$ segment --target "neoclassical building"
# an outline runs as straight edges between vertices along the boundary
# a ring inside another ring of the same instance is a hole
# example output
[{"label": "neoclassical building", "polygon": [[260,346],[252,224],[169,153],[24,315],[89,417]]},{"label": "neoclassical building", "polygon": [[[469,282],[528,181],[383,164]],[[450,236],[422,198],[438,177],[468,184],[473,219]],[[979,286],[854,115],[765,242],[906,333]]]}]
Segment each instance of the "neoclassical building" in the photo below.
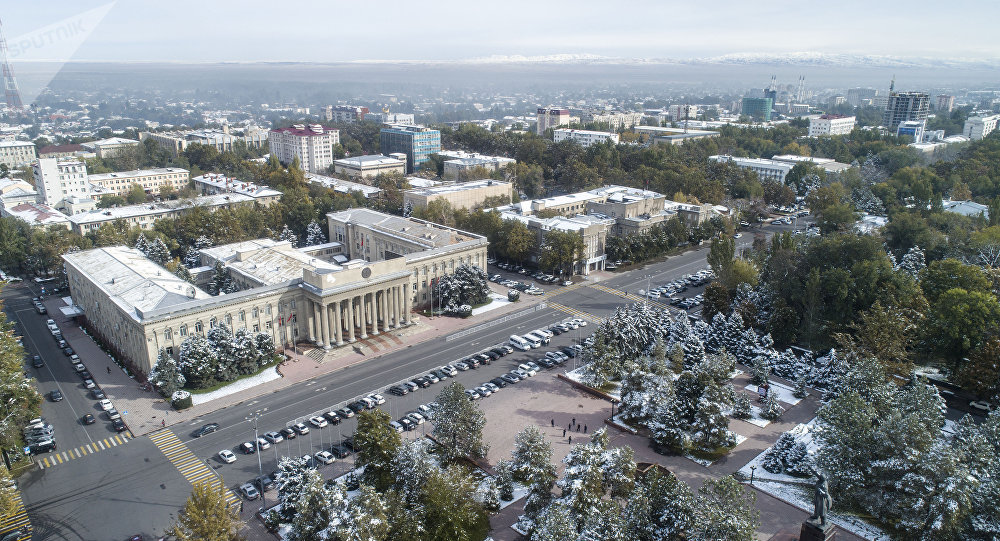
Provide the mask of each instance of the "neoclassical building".
[{"label": "neoclassical building", "polygon": [[[203,333],[220,324],[271,334],[279,346],[310,344],[327,349],[355,342],[411,323],[411,308],[425,302],[434,279],[465,263],[485,267],[487,243],[485,237],[423,221],[392,216],[365,209],[355,209],[328,214],[331,243],[302,248],[269,239],[260,239],[204,249],[201,254],[203,267],[193,270],[195,284],[183,281],[136,250],[125,247],[107,247],[64,255],[75,313],[89,329],[137,369],[148,374],[161,348],[176,357],[186,336]],[[227,270],[238,291],[211,297],[205,289],[220,262]]]}]

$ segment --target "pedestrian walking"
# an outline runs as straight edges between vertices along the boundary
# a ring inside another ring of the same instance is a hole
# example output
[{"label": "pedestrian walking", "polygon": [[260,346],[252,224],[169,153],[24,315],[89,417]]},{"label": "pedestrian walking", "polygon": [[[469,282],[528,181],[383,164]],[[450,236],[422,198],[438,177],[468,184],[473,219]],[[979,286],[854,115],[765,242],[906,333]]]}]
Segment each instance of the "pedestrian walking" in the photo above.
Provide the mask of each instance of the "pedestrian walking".
[{"label": "pedestrian walking", "polygon": [[576,426],[576,431],[579,432],[580,432],[580,426],[578,423]]},{"label": "pedestrian walking", "polygon": [[551,426],[554,427],[554,419],[555,418],[551,419]]},{"label": "pedestrian walking", "polygon": [[111,372],[110,366],[106,367],[107,369],[107,373],[110,374]]},{"label": "pedestrian walking", "polygon": [[576,423],[576,422],[575,418],[572,418],[571,425],[575,425]]},{"label": "pedestrian walking", "polygon": [[161,426],[164,427],[165,427],[165,419],[161,420]]},{"label": "pedestrian walking", "polygon": [[563,429],[563,432],[562,437],[566,437],[566,431],[567,433],[566,429]]},{"label": "pedestrian walking", "polygon": [[570,435],[568,439],[569,444],[572,444],[572,436]]},{"label": "pedestrian walking", "polygon": [[587,433],[588,429],[587,431],[587,426],[585,423],[583,431],[585,433]]},{"label": "pedestrian walking", "polygon": [[570,423],[567,428],[567,430],[572,430],[572,423]]}]

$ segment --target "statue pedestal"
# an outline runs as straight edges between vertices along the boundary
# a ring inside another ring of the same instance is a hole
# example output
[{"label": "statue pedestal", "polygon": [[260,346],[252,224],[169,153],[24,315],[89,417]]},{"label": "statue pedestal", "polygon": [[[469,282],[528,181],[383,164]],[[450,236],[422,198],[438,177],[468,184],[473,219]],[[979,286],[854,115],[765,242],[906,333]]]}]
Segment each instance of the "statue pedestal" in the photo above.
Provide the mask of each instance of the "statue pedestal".
[{"label": "statue pedestal", "polygon": [[829,522],[822,526],[817,522],[812,520],[808,520],[802,523],[799,541],[833,541],[836,537],[836,526]]}]

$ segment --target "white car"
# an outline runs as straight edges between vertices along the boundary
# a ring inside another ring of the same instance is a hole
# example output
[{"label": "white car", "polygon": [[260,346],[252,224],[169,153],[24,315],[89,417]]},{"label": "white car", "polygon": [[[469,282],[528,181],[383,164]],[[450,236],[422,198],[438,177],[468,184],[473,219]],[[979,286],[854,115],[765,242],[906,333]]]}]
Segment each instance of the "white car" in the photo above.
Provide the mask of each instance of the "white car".
[{"label": "white car", "polygon": [[96,388],[96,383],[91,379],[88,379],[84,380],[84,387],[87,389],[92,389]]},{"label": "white car", "polygon": [[526,373],[530,376],[534,376],[537,372],[528,365],[523,363],[518,366],[519,367],[517,368]]},{"label": "white car", "polygon": [[226,463],[229,464],[236,462],[237,458],[235,454],[231,451],[227,449],[219,451],[218,455],[221,460]]},{"label": "white car", "polygon": [[386,403],[386,401],[384,397],[380,394],[373,394],[366,397],[372,400],[377,405],[381,405]]},{"label": "white car", "polygon": [[583,327],[587,326],[587,321],[583,319],[579,318],[574,318],[576,319],[570,320],[572,321],[581,327]]},{"label": "white car", "polygon": [[108,411],[114,408],[113,404],[110,400],[106,399],[103,399],[99,401],[99,405],[100,405],[103,411]]},{"label": "white car", "polygon": [[328,421],[324,418],[320,416],[314,416],[309,419],[310,424],[318,428],[323,428],[329,425]]},{"label": "white car", "polygon": [[425,419],[420,413],[412,412],[405,416],[418,425],[423,424]]},{"label": "white car", "polygon": [[328,451],[322,451],[315,453],[314,457],[317,461],[327,465],[333,463],[335,459],[334,455]]}]

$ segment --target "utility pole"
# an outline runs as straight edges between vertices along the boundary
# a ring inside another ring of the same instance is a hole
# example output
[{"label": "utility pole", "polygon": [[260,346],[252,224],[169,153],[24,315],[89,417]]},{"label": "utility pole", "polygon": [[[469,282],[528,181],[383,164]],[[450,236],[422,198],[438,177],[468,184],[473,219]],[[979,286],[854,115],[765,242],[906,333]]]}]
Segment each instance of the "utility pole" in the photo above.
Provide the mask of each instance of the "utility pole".
[{"label": "utility pole", "polygon": [[[258,429],[259,420],[262,414],[267,411],[267,407],[254,411],[244,419],[252,424],[254,435],[254,440],[253,442],[258,460],[259,472],[259,477],[263,476],[262,470],[261,449],[259,449],[258,440],[259,436]],[[261,513],[266,509],[265,494],[265,487],[261,486],[260,488],[261,502]]]}]

